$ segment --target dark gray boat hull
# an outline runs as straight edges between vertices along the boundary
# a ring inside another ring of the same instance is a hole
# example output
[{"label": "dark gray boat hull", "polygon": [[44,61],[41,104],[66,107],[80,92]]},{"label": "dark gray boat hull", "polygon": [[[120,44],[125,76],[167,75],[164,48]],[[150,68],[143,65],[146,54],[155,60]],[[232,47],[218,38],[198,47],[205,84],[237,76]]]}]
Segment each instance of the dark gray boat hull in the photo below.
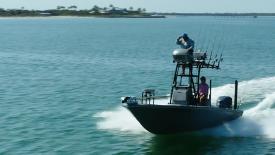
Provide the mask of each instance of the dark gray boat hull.
[{"label": "dark gray boat hull", "polygon": [[202,106],[165,105],[147,105],[149,104],[139,105],[141,104],[131,105],[125,104],[124,106],[130,111],[145,129],[152,133],[157,134],[168,134],[188,132],[213,127],[232,120],[236,119],[242,115],[243,111],[240,110],[226,109],[214,107]]}]

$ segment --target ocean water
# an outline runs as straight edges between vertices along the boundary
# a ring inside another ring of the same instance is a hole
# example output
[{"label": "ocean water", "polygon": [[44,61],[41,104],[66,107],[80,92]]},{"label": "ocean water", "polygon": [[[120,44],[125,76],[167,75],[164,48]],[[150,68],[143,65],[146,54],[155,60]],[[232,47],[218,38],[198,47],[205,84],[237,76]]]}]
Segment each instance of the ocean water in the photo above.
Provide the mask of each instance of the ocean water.
[{"label": "ocean water", "polygon": [[[171,16],[164,19],[116,19],[82,18],[1,18],[0,23],[0,121],[0,154],[169,154],[275,154],[275,57],[275,17],[179,17]],[[171,52],[176,48],[175,41],[184,31],[196,42],[196,49],[203,49],[214,55],[223,54],[224,60],[221,65],[222,70],[209,70],[203,71],[204,75],[213,82],[213,100],[222,95],[233,95],[233,80],[239,80],[239,94],[240,108],[244,110],[244,115],[239,119],[217,127],[192,133],[160,136],[154,135],[146,131],[127,110],[121,107],[120,96],[138,96],[144,88],[156,88],[158,96],[168,94],[170,89],[174,67]]]}]

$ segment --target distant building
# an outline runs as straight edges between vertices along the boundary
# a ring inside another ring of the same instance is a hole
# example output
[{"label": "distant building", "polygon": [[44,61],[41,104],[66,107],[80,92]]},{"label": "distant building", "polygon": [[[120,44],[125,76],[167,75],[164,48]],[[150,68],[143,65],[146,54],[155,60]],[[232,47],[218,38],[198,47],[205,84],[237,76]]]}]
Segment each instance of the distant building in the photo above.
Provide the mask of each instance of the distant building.
[{"label": "distant building", "polygon": [[53,15],[51,13],[45,12],[40,12],[39,15],[48,16]]},{"label": "distant building", "polygon": [[102,14],[108,14],[110,12],[107,10],[100,9],[97,11],[91,11],[88,13],[93,14],[97,13]]},{"label": "distant building", "polygon": [[99,8],[98,10],[93,10],[88,13],[93,14],[98,13],[101,14],[127,14],[130,12],[126,10],[128,9],[126,9],[115,7],[112,8],[107,9],[103,9]]},{"label": "distant building", "polygon": [[128,13],[127,9],[120,8],[116,7],[112,8],[110,11],[109,9],[109,13],[114,14],[128,14],[129,12]]}]

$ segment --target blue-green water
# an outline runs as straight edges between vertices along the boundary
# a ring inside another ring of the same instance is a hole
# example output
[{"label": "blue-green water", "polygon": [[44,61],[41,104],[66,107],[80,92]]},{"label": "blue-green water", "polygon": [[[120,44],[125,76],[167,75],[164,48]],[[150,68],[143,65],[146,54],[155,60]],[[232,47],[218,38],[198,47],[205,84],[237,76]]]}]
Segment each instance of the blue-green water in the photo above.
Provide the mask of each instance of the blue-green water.
[{"label": "blue-green water", "polygon": [[[0,115],[0,154],[177,154],[275,154],[275,127],[274,123],[275,113],[275,65],[274,61],[275,37],[275,17],[170,17],[165,19],[111,19],[77,18],[0,18]],[[176,48],[175,39],[185,31],[196,41],[197,48],[207,49],[216,53],[223,53],[224,61],[221,66],[222,70],[202,72],[213,81],[215,95],[232,95],[232,84],[236,78],[240,81],[240,100],[243,104],[239,107],[245,110],[244,116],[238,120],[215,128],[193,133],[178,135],[156,136],[145,131],[131,115],[131,114],[120,106],[120,96],[139,95],[144,88],[156,88],[158,94],[168,94],[170,89],[174,66],[172,59],[171,52]]]}]

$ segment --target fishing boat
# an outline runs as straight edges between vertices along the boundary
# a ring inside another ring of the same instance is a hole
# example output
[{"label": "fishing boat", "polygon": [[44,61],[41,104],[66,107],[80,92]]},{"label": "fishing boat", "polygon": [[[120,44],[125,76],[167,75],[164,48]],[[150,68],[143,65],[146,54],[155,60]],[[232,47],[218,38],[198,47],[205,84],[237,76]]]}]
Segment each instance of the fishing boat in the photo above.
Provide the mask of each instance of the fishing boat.
[{"label": "fishing boat", "polygon": [[[238,94],[238,80],[235,81],[235,88],[234,103],[230,96],[220,96],[215,103],[211,103],[212,89],[212,83],[210,79],[209,84],[209,91],[206,103],[202,104],[199,100],[200,96],[199,89],[199,82],[201,75],[201,69],[220,69],[220,62],[223,60],[222,55],[212,58],[212,52],[208,59],[206,52],[197,52],[191,53],[184,49],[177,49],[173,51],[173,62],[176,66],[175,70],[170,94],[165,96],[157,96],[154,89],[146,89],[142,92],[141,97],[133,97],[129,96],[121,98],[123,106],[128,109],[144,128],[150,132],[156,134],[169,134],[189,132],[196,131],[217,126],[229,121],[242,117],[243,111],[238,108],[237,98]],[[159,100],[168,102],[165,104],[159,104]]]}]

